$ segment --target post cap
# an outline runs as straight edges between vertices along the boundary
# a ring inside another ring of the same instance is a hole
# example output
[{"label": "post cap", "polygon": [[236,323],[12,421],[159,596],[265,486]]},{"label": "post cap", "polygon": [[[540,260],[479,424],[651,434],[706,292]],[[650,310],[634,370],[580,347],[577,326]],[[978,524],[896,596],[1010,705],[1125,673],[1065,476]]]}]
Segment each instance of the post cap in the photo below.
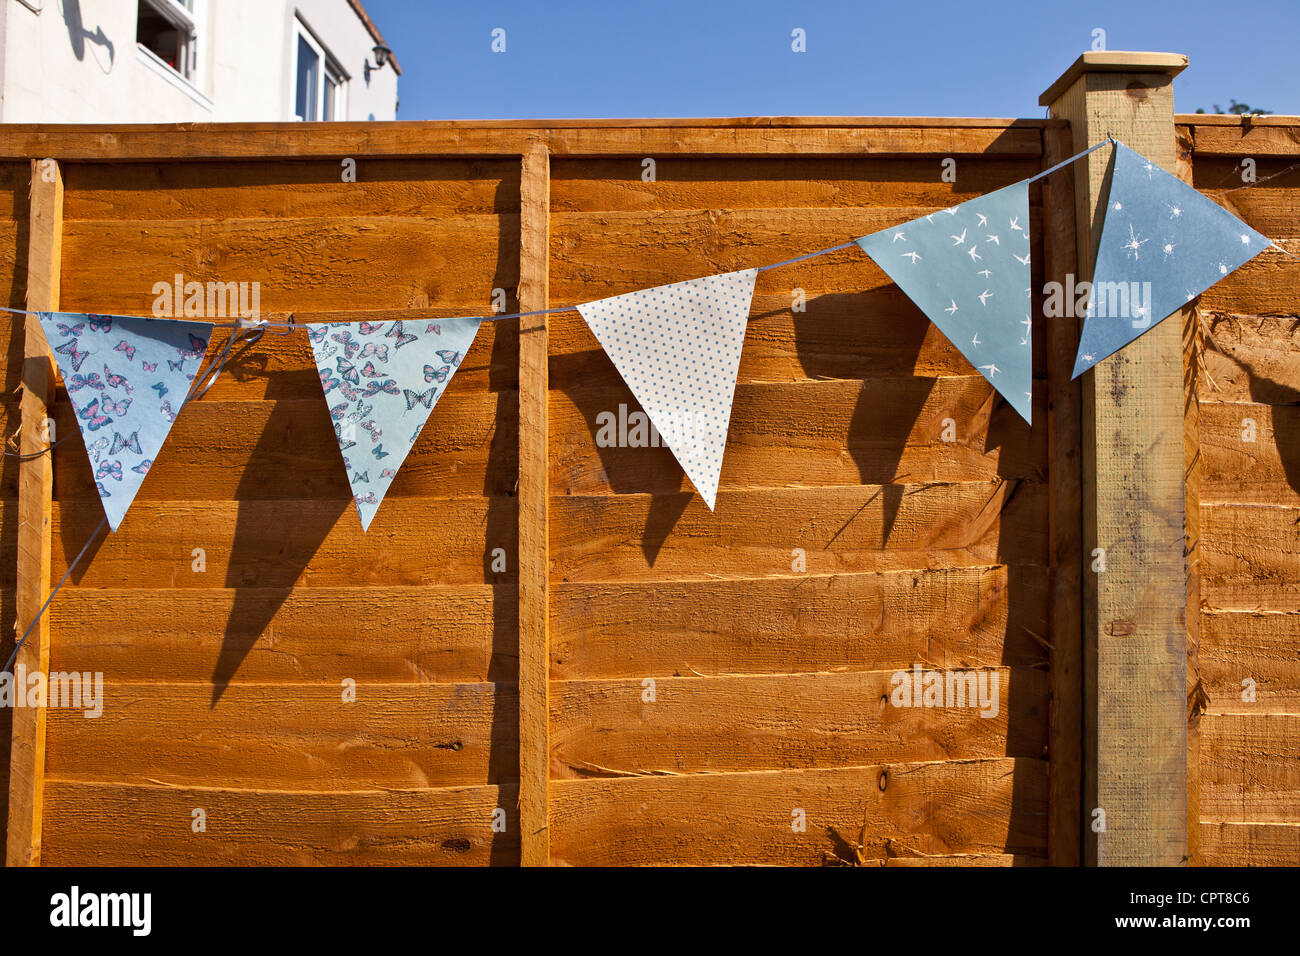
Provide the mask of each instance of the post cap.
[{"label": "post cap", "polygon": [[1156,52],[1110,51],[1086,51],[1039,97],[1039,106],[1050,106],[1070,87],[1079,76],[1091,72],[1159,73],[1174,77],[1189,65],[1188,55]]}]

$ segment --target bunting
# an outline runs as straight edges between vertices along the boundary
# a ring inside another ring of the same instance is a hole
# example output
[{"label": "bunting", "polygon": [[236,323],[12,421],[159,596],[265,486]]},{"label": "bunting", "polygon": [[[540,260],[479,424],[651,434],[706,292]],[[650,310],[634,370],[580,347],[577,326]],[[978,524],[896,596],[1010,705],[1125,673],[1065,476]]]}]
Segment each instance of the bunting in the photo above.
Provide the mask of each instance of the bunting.
[{"label": "bunting", "polygon": [[1121,143],[1116,143],[1112,163],[1111,184],[1095,261],[1091,293],[1072,377],[1076,377],[1134,340],[1271,245],[1271,241],[1201,193]]},{"label": "bunting", "polygon": [[861,247],[1028,423],[1032,417],[1032,327],[1028,181],[1022,181],[978,198],[855,240]]},{"label": "bunting", "polygon": [[199,370],[211,336],[212,323],[75,313],[39,313],[39,321],[65,384],[89,456],[98,492],[112,530],[117,530],[167,436]]},{"label": "bunting", "polygon": [[758,269],[749,269],[662,286],[581,304],[576,307],[710,510],[714,508],[742,346]]},{"label": "bunting", "polygon": [[305,325],[363,530],[367,530],[398,471],[477,334],[481,319],[474,317],[407,323],[400,320],[389,323],[310,323]]}]

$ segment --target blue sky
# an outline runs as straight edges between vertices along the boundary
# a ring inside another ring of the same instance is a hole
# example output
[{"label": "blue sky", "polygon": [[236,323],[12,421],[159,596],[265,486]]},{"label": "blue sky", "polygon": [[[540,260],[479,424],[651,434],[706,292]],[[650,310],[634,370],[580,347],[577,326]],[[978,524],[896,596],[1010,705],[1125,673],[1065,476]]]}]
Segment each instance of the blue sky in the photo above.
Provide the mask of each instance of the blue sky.
[{"label": "blue sky", "polygon": [[[425,0],[365,0],[367,9],[396,52],[402,68],[399,120],[448,119],[788,115],[856,115],[1041,117],[1037,96],[1083,51],[1091,47],[1094,28],[1105,29],[1107,49],[1186,52],[1192,64],[1176,82],[1176,108],[1182,113],[1228,105],[1230,98],[1278,113],[1300,113],[1300,81],[1295,44],[1300,35],[1300,0],[1184,0],[1072,3],[1014,0],[826,0],[822,2],[702,0],[566,0],[556,3]],[[792,29],[806,31],[807,53],[791,52]],[[491,31],[505,29],[506,53],[491,52]]]}]

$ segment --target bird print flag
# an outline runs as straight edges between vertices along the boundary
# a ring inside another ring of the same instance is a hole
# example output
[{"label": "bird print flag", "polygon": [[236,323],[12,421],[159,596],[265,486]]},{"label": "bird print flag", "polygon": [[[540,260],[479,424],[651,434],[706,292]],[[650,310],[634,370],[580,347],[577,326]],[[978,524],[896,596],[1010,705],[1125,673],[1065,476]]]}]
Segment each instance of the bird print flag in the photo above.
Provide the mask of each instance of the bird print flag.
[{"label": "bird print flag", "polygon": [[363,530],[367,530],[392,482],[433,410],[475,339],[481,319],[460,317],[440,320],[306,324],[310,343]]},{"label": "bird print flag", "polygon": [[1031,417],[1032,394],[1031,291],[1028,182],[1020,182],[986,195],[856,240],[864,252],[870,256],[1028,423]]},{"label": "bird print flag", "polygon": [[577,309],[710,510],[714,508],[742,346],[758,269],[747,269],[643,290],[578,305]]},{"label": "bird print flag", "polygon": [[1111,181],[1095,263],[1092,288],[1073,374],[1073,378],[1110,356],[1195,298],[1201,292],[1269,247],[1272,242],[1207,197],[1121,143],[1115,143]]},{"label": "bird print flag", "polygon": [[96,486],[112,531],[117,530],[167,436],[205,356],[212,329],[212,323],[77,313],[39,313],[39,320],[72,404],[90,461]]}]

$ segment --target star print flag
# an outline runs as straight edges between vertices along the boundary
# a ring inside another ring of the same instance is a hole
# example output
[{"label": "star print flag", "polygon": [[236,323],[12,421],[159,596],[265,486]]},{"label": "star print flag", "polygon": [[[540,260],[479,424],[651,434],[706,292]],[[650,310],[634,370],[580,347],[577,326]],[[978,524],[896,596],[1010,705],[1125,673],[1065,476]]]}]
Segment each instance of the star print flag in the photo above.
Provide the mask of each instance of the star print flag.
[{"label": "star print flag", "polygon": [[1028,184],[1022,181],[986,195],[856,240],[864,252],[872,258],[1028,423],[1031,416],[1032,397],[1031,296]]},{"label": "star print flag", "polygon": [[647,289],[578,305],[578,310],[710,510],[714,509],[739,363],[757,272],[755,268]]},{"label": "star print flag", "polygon": [[111,530],[116,531],[162,446],[201,366],[211,335],[212,323],[76,313],[39,313],[39,320],[73,407],[90,461],[96,484]]},{"label": "star print flag", "polygon": [[1094,269],[1092,293],[1084,322],[1073,378],[1110,356],[1271,245],[1271,241],[1208,198],[1121,143],[1115,143],[1110,189]]},{"label": "star print flag", "polygon": [[481,319],[460,317],[433,321],[378,323],[306,323],[309,339],[363,530],[367,530],[394,478],[476,336]]}]

